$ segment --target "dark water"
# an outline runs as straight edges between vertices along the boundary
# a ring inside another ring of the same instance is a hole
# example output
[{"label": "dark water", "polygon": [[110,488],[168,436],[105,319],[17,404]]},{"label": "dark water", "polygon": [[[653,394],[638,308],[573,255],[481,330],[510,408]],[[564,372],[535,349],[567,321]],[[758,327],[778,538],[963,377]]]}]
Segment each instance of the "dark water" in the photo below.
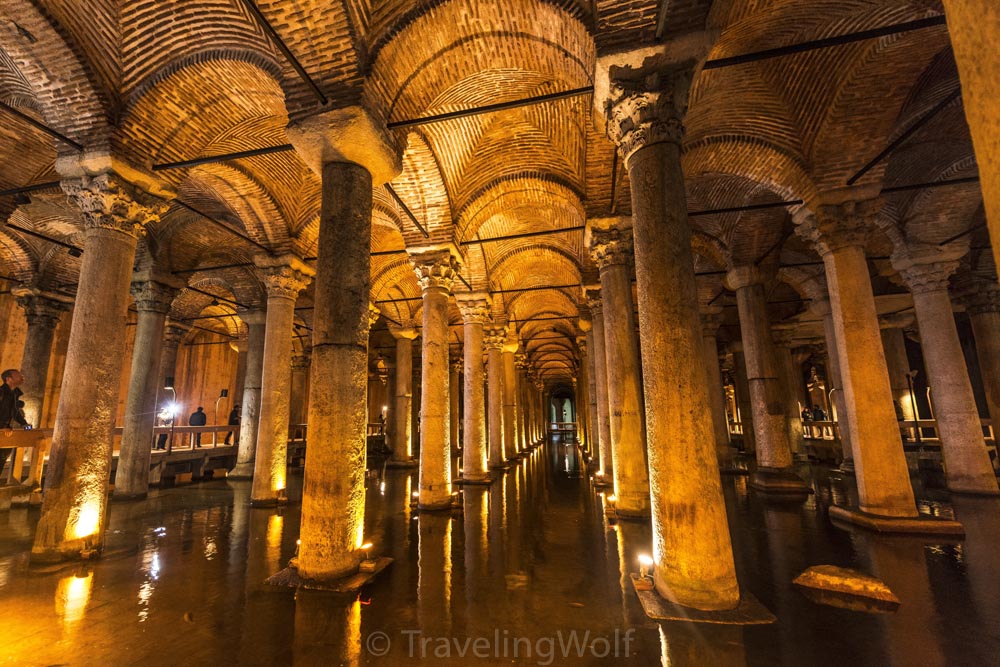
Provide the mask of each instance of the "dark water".
[{"label": "dark water", "polygon": [[[809,473],[818,493],[803,505],[767,505],[747,490],[745,477],[723,477],[741,585],[778,616],[776,625],[747,627],[652,623],[644,615],[626,577],[650,546],[650,528],[637,522],[609,525],[572,447],[550,442],[487,488],[471,487],[464,491],[464,515],[416,514],[408,507],[416,473],[395,470],[369,482],[366,533],[376,552],[395,558],[394,564],[357,596],[273,589],[261,582],[284,566],[295,550],[299,518],[296,504],[279,511],[248,508],[249,483],[220,481],[157,491],[144,503],[112,506],[105,559],[52,571],[27,568],[37,509],[0,513],[0,665],[148,665],[535,664],[738,665],[1000,665],[1000,501],[981,499],[943,499],[921,490],[923,512],[955,515],[967,527],[968,539],[960,544],[931,544],[907,538],[881,538],[834,528],[825,517],[829,502],[852,503],[852,482],[821,469]],[[872,614],[813,603],[790,583],[806,567],[825,563],[853,567],[883,579],[903,602],[895,614]]]}]

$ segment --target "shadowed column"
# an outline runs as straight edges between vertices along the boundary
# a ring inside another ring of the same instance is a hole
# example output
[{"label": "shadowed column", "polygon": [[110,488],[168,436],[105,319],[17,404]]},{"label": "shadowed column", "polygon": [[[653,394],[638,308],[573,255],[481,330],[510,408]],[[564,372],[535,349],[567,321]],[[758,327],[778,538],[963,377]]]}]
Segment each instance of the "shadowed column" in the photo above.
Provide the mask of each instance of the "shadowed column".
[{"label": "shadowed column", "polygon": [[396,365],[395,392],[392,418],[394,422],[392,449],[392,460],[395,465],[416,465],[412,455],[412,385],[413,341],[419,334],[415,326],[410,322],[403,326],[389,326],[389,330],[396,342]]},{"label": "shadowed column", "polygon": [[228,476],[233,479],[252,479],[254,470],[259,422],[264,346],[266,331],[266,313],[262,310],[243,311],[237,313],[247,327],[247,346],[240,429],[238,437],[237,464]]},{"label": "shadowed column", "polygon": [[589,286],[585,289],[584,296],[591,314],[592,332],[592,351],[597,407],[597,432],[599,456],[599,464],[597,476],[609,484],[613,477],[613,460],[612,456],[613,446],[610,419],[609,390],[606,347],[605,322],[600,288]]},{"label": "shadowed column", "polygon": [[483,481],[487,476],[487,468],[488,460],[486,438],[483,356],[484,334],[484,325],[489,321],[490,311],[490,299],[488,294],[482,293],[457,295],[458,306],[463,317],[464,337],[464,410],[463,467],[462,478],[474,481]]}]

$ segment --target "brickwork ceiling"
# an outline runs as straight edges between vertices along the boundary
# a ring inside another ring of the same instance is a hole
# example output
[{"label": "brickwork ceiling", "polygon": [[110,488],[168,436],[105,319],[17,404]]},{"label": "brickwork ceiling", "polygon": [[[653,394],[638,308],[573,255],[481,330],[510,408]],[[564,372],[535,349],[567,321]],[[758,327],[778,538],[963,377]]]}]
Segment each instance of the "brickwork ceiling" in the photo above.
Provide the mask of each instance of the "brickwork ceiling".
[{"label": "brickwork ceiling", "polygon": [[[942,15],[939,0],[335,0],[193,0],[181,3],[92,0],[84,12],[75,0],[0,0],[0,103],[0,191],[59,181],[56,157],[73,155],[73,147],[11,112],[11,108],[90,151],[107,151],[154,179],[175,198],[157,226],[148,229],[137,262],[174,272],[190,284],[176,299],[170,316],[231,336],[240,335],[237,310],[262,307],[266,296],[251,260],[262,249],[309,258],[316,254],[321,183],[293,150],[154,172],[155,165],[287,144],[286,125],[323,107],[363,103],[391,123],[592,86],[599,56],[707,29],[717,34],[709,61]],[[395,129],[402,152],[403,173],[373,193],[372,296],[389,323],[420,321],[420,291],[405,249],[450,242],[462,250],[459,289],[493,292],[495,318],[514,320],[531,358],[549,381],[561,381],[574,373],[582,285],[598,280],[581,231],[590,218],[631,213],[628,177],[597,122],[590,94]],[[936,26],[700,72],[692,88],[683,157],[690,212],[799,200],[845,183],[895,141],[910,134],[857,180],[890,187],[973,177],[977,172],[946,26]],[[770,291],[782,317],[796,314],[795,297],[810,298],[823,283],[816,254],[791,232],[793,206],[692,216],[701,300],[732,306],[721,282],[725,268],[764,260],[779,280]],[[73,293],[80,259],[37,234],[71,245],[83,245],[80,215],[55,186],[24,194],[0,196],[0,275],[27,285]],[[983,221],[980,189],[974,183],[890,193],[869,249],[877,258],[906,243],[938,244]],[[968,235],[967,270],[994,273],[983,232]],[[308,339],[312,286],[300,300],[297,350]],[[453,343],[460,341],[461,315],[451,307]]]}]

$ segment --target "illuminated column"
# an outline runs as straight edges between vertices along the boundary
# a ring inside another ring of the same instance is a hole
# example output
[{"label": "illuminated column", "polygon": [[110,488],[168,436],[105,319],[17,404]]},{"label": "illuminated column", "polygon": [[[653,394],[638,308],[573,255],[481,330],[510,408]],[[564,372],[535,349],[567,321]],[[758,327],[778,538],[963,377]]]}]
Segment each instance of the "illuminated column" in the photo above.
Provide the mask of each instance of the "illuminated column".
[{"label": "illuminated column", "polygon": [[995,283],[979,284],[977,289],[965,298],[966,309],[971,321],[990,418],[995,436],[1000,437],[1000,287]]},{"label": "illuminated column", "polygon": [[716,452],[719,463],[725,467],[732,466],[733,450],[729,441],[729,431],[725,408],[725,398],[719,359],[717,334],[722,321],[722,307],[710,306],[701,314],[703,354],[712,413]]},{"label": "illuminated column", "polygon": [[183,285],[168,275],[155,275],[150,272],[132,277],[131,291],[138,314],[134,340],[131,369],[114,493],[114,499],[141,499],[147,497],[153,432],[157,412],[156,399],[161,387],[160,369],[162,344],[166,319],[174,297]]},{"label": "illuminated column", "polygon": [[449,246],[423,249],[411,252],[410,258],[422,290],[423,306],[421,396],[420,426],[421,430],[418,505],[420,509],[443,509],[451,506],[451,486],[449,400],[449,343],[448,302],[459,265],[457,251]]},{"label": "illuminated column", "polygon": [[996,50],[997,28],[1000,23],[1000,6],[993,0],[944,0],[943,4],[947,18],[948,33],[961,81],[963,108],[974,145],[987,222],[992,243],[995,266],[1000,266],[1000,112],[995,101],[1000,97],[1000,52]]},{"label": "illuminated column", "polygon": [[311,350],[307,350],[305,353],[293,356],[291,362],[291,380],[289,410],[289,419],[290,425],[305,424],[308,412],[308,395],[309,373],[311,361]]},{"label": "illuminated column", "polygon": [[597,406],[597,431],[598,449],[600,453],[598,474],[606,482],[613,480],[612,438],[610,420],[605,325],[600,287],[589,286],[585,288],[584,296],[591,314],[592,332],[592,350]]},{"label": "illuminated column", "polygon": [[267,294],[266,329],[262,364],[260,412],[251,501],[252,506],[270,506],[286,500],[285,492],[287,484],[287,447],[289,430],[292,342],[295,304],[299,293],[305,288],[315,272],[300,259],[292,254],[279,257],[257,257],[255,262],[260,269]]},{"label": "illuminated column", "polygon": [[905,343],[904,327],[910,326],[913,322],[913,314],[896,314],[888,316],[880,316],[881,336],[894,401],[900,406],[905,420],[913,420],[915,416],[913,407],[914,403],[910,394],[908,377],[910,370]]},{"label": "illuminated column", "polygon": [[[841,415],[841,433],[847,426],[856,472],[860,508],[862,512],[881,517],[915,517],[917,512],[894,409],[864,246],[866,236],[881,205],[873,197],[878,189],[862,190],[829,193],[796,215],[797,232],[812,243],[824,261],[834,333],[831,350],[831,367],[840,369],[845,411]],[[850,520],[851,514],[845,511],[844,520]],[[851,201],[855,197],[862,197],[861,201]]]},{"label": "illuminated column", "polygon": [[520,451],[527,450],[531,443],[528,434],[528,424],[530,412],[530,406],[527,393],[527,377],[528,364],[527,355],[521,351],[515,354],[516,385],[517,421],[517,440]]},{"label": "illuminated column", "polygon": [[[595,360],[596,352],[591,314],[587,312],[585,316],[581,315],[578,324],[580,330],[584,332],[588,354],[586,359],[587,367],[588,417],[589,442],[588,447],[590,458],[588,465],[597,468],[601,459],[601,450],[599,430],[599,420],[597,399]],[[543,420],[547,420],[547,415],[544,414],[544,404],[542,402]]]},{"label": "illuminated column", "polygon": [[833,398],[828,419],[837,421],[843,457],[841,469],[847,472],[854,472],[854,458],[853,433],[851,428],[840,359],[840,350],[829,299],[814,302],[814,311],[823,317],[825,344],[827,353],[826,366],[826,393]]},{"label": "illuminated column", "polygon": [[463,360],[461,356],[456,356],[449,359],[449,426],[452,457],[457,456],[460,450],[459,432],[461,381],[461,372],[463,365]]},{"label": "illuminated column", "polygon": [[751,486],[769,493],[804,494],[808,487],[792,470],[792,454],[789,439],[788,419],[782,384],[779,378],[775,351],[768,320],[764,287],[765,277],[755,266],[742,266],[730,270],[725,281],[736,292],[753,419],[756,448],[757,467],[751,479]]},{"label": "illuminated column", "polygon": [[614,492],[617,513],[624,516],[641,517],[648,516],[650,496],[646,458],[645,434],[635,317],[633,308],[630,264],[632,253],[630,222],[626,217],[591,221],[588,231],[590,255],[600,272],[606,362]]},{"label": "illuminated column", "polygon": [[[707,610],[732,609],[740,600],[717,460],[711,406],[704,367],[704,353],[684,181],[681,165],[682,121],[695,60],[680,64],[661,63],[646,72],[641,68],[655,59],[640,51],[611,56],[598,62],[594,111],[607,114],[607,134],[616,144],[628,172],[631,188],[632,213],[650,477],[655,591],[674,603]],[[694,48],[707,50],[707,43]]]},{"label": "illuminated column", "polygon": [[25,378],[22,388],[24,405],[23,412],[28,424],[37,429],[41,426],[54,334],[60,316],[72,306],[72,301],[64,296],[46,293],[34,288],[15,288],[10,290],[24,311],[27,323],[27,331],[20,369]]},{"label": "illuminated column", "polygon": [[293,124],[287,130],[289,138],[309,167],[321,178],[322,187],[314,301],[312,359],[310,378],[308,429],[298,563],[298,576],[308,579],[329,581],[356,571],[361,560],[364,535],[368,363],[372,189],[387,182],[400,171],[400,157],[391,134],[363,108],[353,107],[324,112]]},{"label": "illuminated column", "polygon": [[980,420],[954,317],[948,290],[949,277],[959,266],[958,259],[939,256],[944,254],[935,247],[928,250],[914,248],[911,252],[895,254],[892,261],[911,291],[929,383],[931,388],[947,486],[950,491],[988,495],[1000,495],[1000,491],[985,444]]},{"label": "illuminated column", "polygon": [[396,351],[395,392],[392,418],[394,422],[392,449],[392,460],[395,465],[415,466],[412,455],[412,392],[413,358],[412,354],[413,340],[420,334],[412,322],[402,326],[389,325],[389,330],[396,342]]},{"label": "illuminated column", "polygon": [[43,503],[32,550],[33,561],[58,561],[87,555],[100,547],[105,526],[112,450],[112,437],[122,368],[128,293],[138,235],[144,225],[158,222],[160,209],[139,203],[144,194],[111,172],[62,183],[64,191],[83,210],[84,246],[68,349],[60,395],[45,482]]},{"label": "illuminated column", "polygon": [[463,318],[464,338],[464,392],[463,479],[476,482],[486,480],[488,460],[486,436],[483,358],[484,340],[484,326],[490,319],[490,296],[484,292],[457,295],[458,306]]},{"label": "illuminated column", "polygon": [[748,453],[756,453],[756,440],[754,436],[753,415],[744,349],[742,341],[735,340],[729,342],[728,346],[733,358],[733,368],[735,400],[742,431],[742,443],[744,451]]},{"label": "illuminated column", "polygon": [[237,464],[227,477],[233,479],[249,479],[253,477],[259,424],[264,347],[266,332],[266,314],[263,310],[239,311],[239,316],[248,328],[246,362],[241,409],[241,421],[238,441]]},{"label": "illuminated column", "polygon": [[489,413],[488,426],[488,444],[489,452],[488,461],[491,468],[502,467],[504,463],[503,420],[502,398],[503,394],[503,370],[502,351],[505,340],[505,333],[499,329],[490,329],[484,332],[484,343],[487,349],[487,371],[488,399],[487,404]]},{"label": "illuminated column", "polygon": [[792,331],[786,328],[775,328],[772,332],[774,343],[775,360],[785,406],[786,422],[790,447],[793,455],[800,458],[804,455],[804,433],[801,418],[801,374],[792,352],[795,342]]},{"label": "illuminated column", "polygon": [[502,349],[503,371],[503,431],[504,453],[506,459],[511,460],[518,454],[519,446],[517,439],[517,401],[516,397],[517,383],[514,355],[519,346],[515,330],[511,326],[507,331],[507,337]]},{"label": "illuminated column", "polygon": [[590,425],[590,398],[589,393],[591,389],[587,340],[587,335],[575,337],[579,356],[577,391],[578,421],[581,435],[580,440],[583,449],[592,455],[589,429]]}]

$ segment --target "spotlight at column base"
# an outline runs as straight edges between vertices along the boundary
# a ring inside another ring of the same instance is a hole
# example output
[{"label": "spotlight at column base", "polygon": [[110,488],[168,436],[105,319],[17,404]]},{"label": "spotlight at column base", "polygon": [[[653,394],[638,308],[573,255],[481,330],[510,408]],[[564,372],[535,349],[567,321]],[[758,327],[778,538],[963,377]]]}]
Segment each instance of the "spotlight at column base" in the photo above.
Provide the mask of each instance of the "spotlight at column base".
[{"label": "spotlight at column base", "polygon": [[282,570],[265,580],[268,585],[345,593],[355,592],[365,585],[374,580],[376,576],[392,563],[394,559],[387,557],[380,557],[365,561],[368,565],[363,568],[359,565],[357,570],[338,577],[319,579],[312,579],[300,576],[297,568],[290,566]]},{"label": "spotlight at column base", "polygon": [[843,529],[849,529],[855,526],[877,533],[888,534],[928,535],[938,537],[950,537],[962,539],[966,536],[962,523],[952,520],[921,516],[915,517],[895,517],[883,516],[832,505],[829,509],[829,516],[834,525]]}]

